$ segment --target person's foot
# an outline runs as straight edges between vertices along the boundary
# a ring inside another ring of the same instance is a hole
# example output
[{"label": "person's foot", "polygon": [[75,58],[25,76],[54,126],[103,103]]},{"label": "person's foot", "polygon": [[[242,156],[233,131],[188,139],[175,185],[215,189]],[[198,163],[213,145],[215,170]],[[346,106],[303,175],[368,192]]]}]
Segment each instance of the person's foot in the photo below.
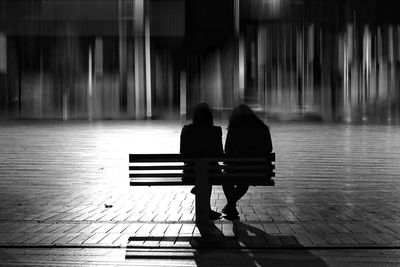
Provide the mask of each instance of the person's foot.
[{"label": "person's foot", "polygon": [[220,219],[222,214],[218,212],[211,210],[209,212],[209,219],[214,220],[218,220]]},{"label": "person's foot", "polygon": [[239,218],[239,213],[236,208],[235,206],[228,204],[226,204],[224,208],[222,210],[223,213],[227,215],[224,217],[235,218]]}]

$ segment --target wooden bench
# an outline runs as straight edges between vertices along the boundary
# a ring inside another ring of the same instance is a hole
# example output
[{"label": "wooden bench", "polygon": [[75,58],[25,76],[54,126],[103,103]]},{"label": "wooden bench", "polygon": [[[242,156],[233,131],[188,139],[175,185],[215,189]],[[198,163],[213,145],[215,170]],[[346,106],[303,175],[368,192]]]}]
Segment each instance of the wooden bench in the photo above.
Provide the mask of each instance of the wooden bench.
[{"label": "wooden bench", "polygon": [[229,183],[234,184],[245,184],[253,186],[275,186],[273,178],[275,175],[274,170],[275,154],[271,153],[262,158],[227,157],[209,158],[193,158],[185,157],[180,154],[129,154],[129,174],[131,186],[160,186],[195,185],[197,189],[195,200],[196,224],[208,223],[208,188],[209,184],[216,185],[221,185]]}]

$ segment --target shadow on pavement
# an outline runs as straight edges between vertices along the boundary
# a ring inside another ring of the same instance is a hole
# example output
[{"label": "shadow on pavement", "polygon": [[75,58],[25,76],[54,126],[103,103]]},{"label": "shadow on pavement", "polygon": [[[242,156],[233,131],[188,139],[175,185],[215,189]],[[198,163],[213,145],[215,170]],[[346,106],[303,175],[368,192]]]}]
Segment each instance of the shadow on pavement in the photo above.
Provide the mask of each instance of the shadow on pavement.
[{"label": "shadow on pavement", "polygon": [[[289,266],[328,266],[323,260],[313,254],[297,242],[296,238],[290,235],[286,236],[281,235],[277,236],[269,235],[265,231],[251,225],[243,223],[239,221],[235,221],[231,224],[221,224],[218,226],[230,228],[223,231],[214,224],[200,225],[198,227],[201,236],[197,237],[186,236],[186,237],[166,237],[161,236],[141,237],[131,237],[127,246],[126,255],[126,259],[156,259],[193,260],[197,266]],[[284,246],[279,240],[284,241]],[[162,239],[164,244],[159,243]],[[166,245],[166,241],[171,243]]]},{"label": "shadow on pavement", "polygon": [[282,239],[287,239],[292,240],[294,245],[289,247],[292,249],[285,249],[285,246],[271,245],[267,244],[266,241],[278,238],[268,234],[260,229],[236,220],[233,224],[233,236],[225,236],[220,229],[213,224],[206,225],[198,227],[202,237],[194,237],[191,243],[192,247],[196,248],[195,257],[196,266],[292,266],[328,266],[324,261],[310,252],[296,241],[294,236],[278,236]]}]

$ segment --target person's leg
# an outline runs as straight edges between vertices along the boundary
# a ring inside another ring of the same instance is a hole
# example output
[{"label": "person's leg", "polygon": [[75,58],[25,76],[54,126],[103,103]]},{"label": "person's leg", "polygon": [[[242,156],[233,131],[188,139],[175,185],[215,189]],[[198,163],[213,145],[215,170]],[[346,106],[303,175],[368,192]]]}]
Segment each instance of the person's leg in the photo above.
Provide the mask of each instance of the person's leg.
[{"label": "person's leg", "polygon": [[228,203],[227,204],[222,210],[223,213],[227,214],[227,216],[232,218],[234,219],[238,218],[239,213],[236,208],[236,204],[239,199],[243,197],[248,190],[249,186],[247,185],[224,185],[223,188]]},{"label": "person's leg", "polygon": [[223,186],[223,190],[227,200],[227,203],[222,210],[222,212],[226,214],[228,218],[237,219],[238,217],[238,212],[236,209],[236,203],[237,201],[235,185],[230,184],[226,184],[224,185]]},{"label": "person's leg", "polygon": [[209,185],[208,196],[208,200],[209,210],[211,210],[211,203],[210,205],[211,197],[212,189],[212,185]]},{"label": "person's leg", "polygon": [[249,188],[249,185],[236,185],[233,196],[235,198],[233,199],[235,202],[235,206],[237,201],[238,201],[245,195]]},{"label": "person's leg", "polygon": [[235,189],[234,185],[230,184],[225,184],[221,187],[223,187],[223,191],[227,200],[227,203],[232,206],[236,206],[236,200],[235,194],[236,196]]},{"label": "person's leg", "polygon": [[220,219],[221,215],[222,214],[211,209],[211,202],[210,204],[211,199],[212,189],[212,185],[210,185],[209,188],[208,202],[209,208],[209,218],[213,220],[215,220]]}]

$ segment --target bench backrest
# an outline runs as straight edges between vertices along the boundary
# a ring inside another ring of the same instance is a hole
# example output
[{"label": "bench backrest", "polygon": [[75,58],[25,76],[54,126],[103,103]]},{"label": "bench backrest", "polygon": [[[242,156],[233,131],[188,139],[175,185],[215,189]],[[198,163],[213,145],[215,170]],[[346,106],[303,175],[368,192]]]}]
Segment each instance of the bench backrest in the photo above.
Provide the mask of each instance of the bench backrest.
[{"label": "bench backrest", "polygon": [[271,153],[263,157],[252,158],[246,157],[230,157],[206,158],[195,158],[185,157],[180,154],[129,154],[129,169],[130,185],[195,185],[195,173],[198,172],[201,165],[201,172],[208,174],[210,183],[214,185],[221,185],[227,183],[238,184],[261,185],[274,185],[273,177],[275,176],[274,169],[275,153]]}]

